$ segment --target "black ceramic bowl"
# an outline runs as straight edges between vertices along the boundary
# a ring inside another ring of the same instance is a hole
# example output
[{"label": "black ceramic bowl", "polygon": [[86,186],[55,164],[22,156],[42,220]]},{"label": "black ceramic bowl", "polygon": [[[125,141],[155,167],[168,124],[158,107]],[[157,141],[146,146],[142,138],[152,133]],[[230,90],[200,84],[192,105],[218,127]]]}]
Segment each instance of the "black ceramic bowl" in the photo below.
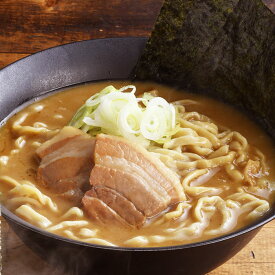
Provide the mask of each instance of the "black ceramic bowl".
[{"label": "black ceramic bowl", "polygon": [[[258,221],[236,232],[214,239],[198,243],[171,247],[149,248],[132,248],[108,247],[84,243],[72,240],[49,233],[26,222],[14,215],[3,206],[2,213],[10,225],[22,240],[37,253],[52,264],[59,264],[71,274],[117,274],[121,275],[126,274],[153,274],[185,274],[190,275],[203,274],[213,269],[227,260],[245,246],[256,234],[264,224],[275,218],[275,204],[272,209]],[[53,90],[91,81],[125,79],[129,79],[146,42],[146,38],[116,38],[112,39],[104,39],[80,42],[61,46],[40,52],[14,63],[0,71],[0,120],[6,118],[12,111],[23,103],[33,98]]]}]

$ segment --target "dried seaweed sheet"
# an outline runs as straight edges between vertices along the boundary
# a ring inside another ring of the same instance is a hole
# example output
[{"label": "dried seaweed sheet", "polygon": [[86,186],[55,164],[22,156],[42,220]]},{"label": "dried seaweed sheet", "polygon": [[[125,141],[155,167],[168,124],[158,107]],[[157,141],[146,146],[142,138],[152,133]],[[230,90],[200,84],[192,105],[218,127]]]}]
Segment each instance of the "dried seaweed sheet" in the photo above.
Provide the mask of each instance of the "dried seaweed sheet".
[{"label": "dried seaweed sheet", "polygon": [[166,0],[163,6],[153,31],[135,71],[136,79],[143,80],[151,80],[176,86],[198,92],[206,93],[222,99],[227,102],[250,111],[252,115],[262,123],[269,132],[275,136],[275,15],[259,0]]}]

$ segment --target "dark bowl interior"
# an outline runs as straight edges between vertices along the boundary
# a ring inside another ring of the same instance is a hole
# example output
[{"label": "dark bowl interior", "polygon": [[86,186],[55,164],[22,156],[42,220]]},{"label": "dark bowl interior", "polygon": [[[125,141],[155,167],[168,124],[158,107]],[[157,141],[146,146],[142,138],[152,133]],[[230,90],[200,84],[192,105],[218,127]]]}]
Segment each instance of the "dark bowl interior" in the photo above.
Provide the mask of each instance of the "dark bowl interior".
[{"label": "dark bowl interior", "polygon": [[[72,240],[52,234],[30,224],[19,218],[2,206],[3,215],[11,226],[22,240],[37,253],[52,264],[57,264],[73,274],[203,274],[211,270],[224,262],[234,255],[252,239],[263,225],[275,218],[275,204],[264,217],[243,229],[221,237],[198,243],[171,247],[151,248],[132,248],[108,247],[84,243]],[[3,123],[10,114],[16,112],[16,108],[29,100],[43,95],[51,91],[78,84],[94,81],[107,80],[130,79],[134,68],[141,54],[146,42],[146,38],[110,38],[73,43],[49,49],[30,56],[12,64],[0,71],[0,119]]]}]

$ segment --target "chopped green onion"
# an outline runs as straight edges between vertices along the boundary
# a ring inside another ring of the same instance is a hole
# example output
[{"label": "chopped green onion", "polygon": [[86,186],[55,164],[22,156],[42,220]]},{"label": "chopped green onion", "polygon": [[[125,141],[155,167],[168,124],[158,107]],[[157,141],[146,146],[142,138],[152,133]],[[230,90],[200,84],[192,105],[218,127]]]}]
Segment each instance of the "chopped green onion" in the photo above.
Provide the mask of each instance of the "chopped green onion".
[{"label": "chopped green onion", "polygon": [[[93,136],[103,133],[121,136],[140,143],[145,146],[149,145],[150,141],[154,141],[158,143],[163,143],[170,139],[172,135],[178,131],[176,124],[176,113],[174,105],[169,103],[163,98],[154,96],[149,93],[144,93],[140,99],[135,96],[136,88],[133,84],[117,89],[112,86],[108,86],[98,93],[89,98],[86,102],[75,114],[69,124],[86,132]],[[126,92],[129,88],[133,91]]]}]

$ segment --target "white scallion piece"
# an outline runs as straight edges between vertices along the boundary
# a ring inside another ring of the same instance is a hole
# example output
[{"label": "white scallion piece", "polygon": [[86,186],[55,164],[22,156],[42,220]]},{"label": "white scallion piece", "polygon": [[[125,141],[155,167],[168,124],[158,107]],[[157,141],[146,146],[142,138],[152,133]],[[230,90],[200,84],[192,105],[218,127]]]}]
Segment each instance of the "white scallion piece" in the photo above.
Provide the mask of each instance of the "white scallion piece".
[{"label": "white scallion piece", "polygon": [[162,143],[173,135],[177,131],[176,122],[176,113],[174,105],[169,103],[163,98],[154,96],[148,93],[144,93],[143,97],[139,98],[135,96],[136,88],[133,84],[117,89],[112,86],[108,86],[98,93],[90,97],[82,107],[77,112],[71,120],[70,125],[80,129],[94,136],[99,133],[105,133],[124,137],[130,140],[138,142],[146,146],[152,141]]}]

